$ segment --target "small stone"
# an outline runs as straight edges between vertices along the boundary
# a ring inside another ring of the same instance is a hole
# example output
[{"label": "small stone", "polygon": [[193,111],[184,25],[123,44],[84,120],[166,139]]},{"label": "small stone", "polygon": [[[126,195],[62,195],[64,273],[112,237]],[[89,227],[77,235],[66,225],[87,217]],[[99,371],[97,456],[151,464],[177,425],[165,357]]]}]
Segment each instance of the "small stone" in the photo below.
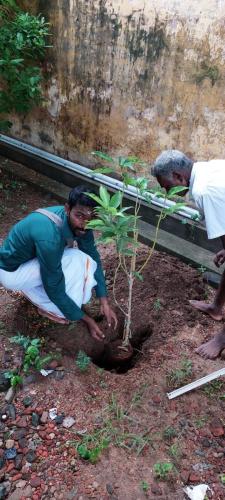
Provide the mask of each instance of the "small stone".
[{"label": "small stone", "polygon": [[49,435],[49,439],[53,440],[55,438],[55,434],[54,433],[50,433]]},{"label": "small stone", "polygon": [[9,416],[12,420],[15,420],[16,418],[16,410],[14,404],[10,403],[12,404],[8,404],[7,407],[7,412]]},{"label": "small stone", "polygon": [[26,448],[28,446],[28,442],[26,438],[21,438],[18,442],[21,449]]},{"label": "small stone", "polygon": [[189,475],[189,479],[188,479],[190,483],[198,483],[200,480],[200,476],[198,474],[191,472]]},{"label": "small stone", "polygon": [[32,413],[32,425],[36,427],[38,426],[39,422],[39,415],[36,413]]},{"label": "small stone", "polygon": [[13,439],[9,439],[7,440],[6,441],[5,445],[6,449],[8,449],[13,448],[14,446],[15,441]]},{"label": "small stone", "polygon": [[152,397],[152,401],[156,404],[160,404],[161,403],[161,399],[159,395],[156,395]]},{"label": "small stone", "polygon": [[30,486],[34,488],[36,488],[40,486],[41,484],[41,479],[38,477],[33,477],[35,478],[31,478],[30,482]]},{"label": "small stone", "polygon": [[14,483],[15,482],[21,479],[22,478],[22,474],[20,473],[16,473],[18,474],[13,475],[11,479]]},{"label": "small stone", "polygon": [[20,428],[26,428],[28,424],[27,423],[26,417],[21,417],[17,423],[17,426]]},{"label": "small stone", "polygon": [[5,461],[4,457],[1,457],[0,460],[0,470],[4,467],[5,463]]},{"label": "small stone", "polygon": [[7,493],[7,489],[5,485],[3,484],[1,485],[0,486],[0,499],[2,500],[2,499],[6,498]]},{"label": "small stone", "polygon": [[62,424],[64,428],[68,428],[72,427],[75,423],[75,419],[73,417],[67,416],[69,417],[65,417]]},{"label": "small stone", "polygon": [[5,375],[6,372],[2,371],[0,373],[0,392],[4,392],[8,390],[10,387],[10,379],[6,378]]},{"label": "small stone", "polygon": [[26,436],[28,431],[26,429],[22,428],[21,429],[17,429],[13,434],[13,438],[18,441],[19,440],[25,437]]},{"label": "small stone", "polygon": [[212,433],[214,437],[220,437],[224,435],[225,433],[224,428],[220,420],[216,418],[214,418],[210,426],[211,433]]},{"label": "small stone", "polygon": [[203,438],[201,442],[203,447],[205,448],[209,448],[211,445],[211,443],[209,439],[205,438]]},{"label": "small stone", "polygon": [[151,486],[151,491],[154,495],[158,495],[158,496],[162,495],[162,491],[161,489],[157,483],[153,483]]},{"label": "small stone", "polygon": [[94,481],[92,485],[93,489],[95,490],[99,487],[99,483],[96,481]]},{"label": "small stone", "polygon": [[32,450],[31,450],[26,454],[26,458],[27,462],[32,463],[36,460],[36,455],[34,451]]},{"label": "small stone", "polygon": [[10,404],[13,400],[16,393],[16,388],[14,387],[10,387],[7,392],[5,396],[5,401]]},{"label": "small stone", "polygon": [[54,419],[54,422],[58,425],[62,424],[65,417],[65,416],[66,415],[62,414],[58,416]]},{"label": "small stone", "polygon": [[111,496],[113,494],[114,490],[113,486],[111,485],[113,484],[107,483],[106,486],[107,491]]},{"label": "small stone", "polygon": [[17,454],[17,450],[14,448],[9,449],[5,450],[4,457],[8,460],[14,459],[15,458]]},{"label": "small stone", "polygon": [[21,470],[22,468],[23,459],[23,455],[20,453],[18,454],[17,455],[15,459],[15,467],[17,470]]},{"label": "small stone", "polygon": [[32,396],[26,396],[23,400],[23,404],[25,407],[26,408],[32,405],[32,401],[33,401],[31,397]]},{"label": "small stone", "polygon": [[17,485],[16,483],[16,488],[24,488],[26,486],[27,482],[28,481],[24,480],[20,479],[22,480],[18,481]]},{"label": "small stone", "polygon": [[48,418],[48,412],[46,411],[44,411],[41,416],[40,421],[43,425],[44,424],[47,422]]},{"label": "small stone", "polygon": [[31,498],[32,496],[32,489],[31,485],[27,485],[23,492],[23,496],[26,498]]}]

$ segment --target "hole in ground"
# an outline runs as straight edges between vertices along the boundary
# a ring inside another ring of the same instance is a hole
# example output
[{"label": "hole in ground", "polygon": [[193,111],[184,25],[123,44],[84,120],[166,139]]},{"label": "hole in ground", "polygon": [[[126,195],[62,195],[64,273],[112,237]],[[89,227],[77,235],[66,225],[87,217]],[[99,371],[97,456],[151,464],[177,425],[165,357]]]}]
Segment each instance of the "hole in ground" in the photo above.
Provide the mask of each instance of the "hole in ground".
[{"label": "hole in ground", "polygon": [[114,340],[110,342],[106,345],[103,353],[98,357],[92,360],[95,365],[108,371],[113,371],[117,373],[121,374],[125,373],[134,367],[142,355],[141,349],[146,340],[152,335],[153,331],[151,327],[147,325],[147,327],[135,332],[127,351],[120,348],[122,342],[121,338]]}]

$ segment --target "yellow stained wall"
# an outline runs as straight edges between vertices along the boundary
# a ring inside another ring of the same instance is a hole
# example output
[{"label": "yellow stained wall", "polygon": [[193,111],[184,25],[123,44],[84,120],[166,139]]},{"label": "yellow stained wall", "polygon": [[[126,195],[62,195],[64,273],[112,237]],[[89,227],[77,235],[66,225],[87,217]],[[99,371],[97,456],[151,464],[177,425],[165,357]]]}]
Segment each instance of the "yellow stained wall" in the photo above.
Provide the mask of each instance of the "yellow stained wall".
[{"label": "yellow stained wall", "polygon": [[23,119],[16,117],[13,135],[43,148],[84,163],[88,163],[90,150],[103,149],[115,154],[136,154],[150,162],[164,148],[178,148],[189,154],[195,159],[206,159],[214,157],[224,157],[225,103],[225,0],[103,0],[35,0],[31,1],[21,0],[21,4],[45,15],[52,25],[52,47],[44,68],[48,75],[45,84],[46,101],[43,108],[34,111]]}]

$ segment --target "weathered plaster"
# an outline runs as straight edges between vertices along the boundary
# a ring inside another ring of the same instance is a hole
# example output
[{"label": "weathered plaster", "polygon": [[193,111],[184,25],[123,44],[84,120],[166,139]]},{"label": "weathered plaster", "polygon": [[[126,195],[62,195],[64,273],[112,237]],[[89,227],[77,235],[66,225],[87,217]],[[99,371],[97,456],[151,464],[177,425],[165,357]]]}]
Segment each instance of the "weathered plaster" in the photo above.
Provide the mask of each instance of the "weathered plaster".
[{"label": "weathered plaster", "polygon": [[224,90],[225,32],[225,0],[184,0],[151,0],[50,0],[46,3],[42,0],[31,0],[32,7],[36,12],[42,10],[52,23],[53,47],[49,53],[47,68],[51,77],[46,82],[46,104],[42,110],[36,110],[22,120],[17,118],[13,130],[14,135],[80,162],[87,163],[91,149],[104,149],[116,154],[135,153],[150,161],[163,149],[173,147],[181,149],[198,159],[224,156],[225,94]]}]

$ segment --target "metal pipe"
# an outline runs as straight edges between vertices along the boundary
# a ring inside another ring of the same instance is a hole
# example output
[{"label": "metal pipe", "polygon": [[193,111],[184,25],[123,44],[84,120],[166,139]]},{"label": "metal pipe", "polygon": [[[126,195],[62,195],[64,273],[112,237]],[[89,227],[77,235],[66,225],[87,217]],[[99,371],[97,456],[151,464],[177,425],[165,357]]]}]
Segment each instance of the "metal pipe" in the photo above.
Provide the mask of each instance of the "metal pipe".
[{"label": "metal pipe", "polygon": [[[114,190],[124,190],[125,194],[132,198],[136,198],[137,190],[134,186],[130,186],[124,189],[123,183],[120,181],[100,173],[96,173],[92,170],[88,168],[75,163],[43,150],[13,138],[0,134],[0,142],[10,145],[17,149],[25,151],[33,155],[56,164],[80,175],[87,179],[90,179],[105,186]],[[153,195],[151,201],[152,205],[162,208],[169,208],[175,205],[174,201],[166,200]],[[196,210],[186,206],[181,210],[176,213],[188,219],[194,219],[197,215],[199,218],[199,212]],[[141,195],[142,204],[147,206],[145,198]]]}]

